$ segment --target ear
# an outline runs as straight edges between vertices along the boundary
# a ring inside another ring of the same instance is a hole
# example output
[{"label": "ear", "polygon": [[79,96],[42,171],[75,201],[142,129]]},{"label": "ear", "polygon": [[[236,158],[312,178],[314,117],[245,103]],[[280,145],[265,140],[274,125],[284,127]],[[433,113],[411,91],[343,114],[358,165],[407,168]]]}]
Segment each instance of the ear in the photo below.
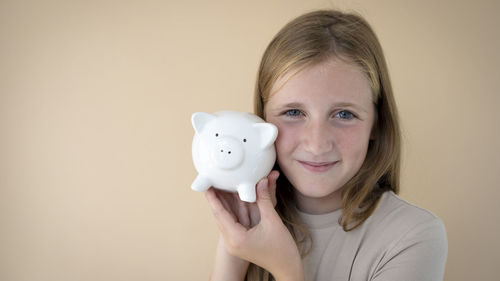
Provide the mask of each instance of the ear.
[{"label": "ear", "polygon": [[207,123],[216,118],[216,116],[214,115],[202,112],[197,112],[192,115],[191,120],[192,125],[196,133],[200,133],[203,129]]},{"label": "ear", "polygon": [[276,139],[278,134],[278,130],[276,126],[270,123],[256,123],[252,125],[258,131],[260,140],[260,145],[261,149],[264,149],[272,145]]}]

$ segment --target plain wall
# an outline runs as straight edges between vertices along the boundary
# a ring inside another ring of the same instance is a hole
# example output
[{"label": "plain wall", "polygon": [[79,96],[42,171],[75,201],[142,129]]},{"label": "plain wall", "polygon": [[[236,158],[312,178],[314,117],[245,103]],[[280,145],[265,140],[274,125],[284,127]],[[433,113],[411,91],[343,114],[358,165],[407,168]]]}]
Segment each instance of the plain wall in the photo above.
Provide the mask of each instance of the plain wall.
[{"label": "plain wall", "polygon": [[500,227],[499,187],[500,177],[500,101],[498,83],[500,79],[500,6],[498,1],[369,0],[349,1],[110,1],[64,1],[0,0],[0,280],[13,281],[206,280],[211,269],[218,233],[203,194],[189,190],[196,173],[191,162],[192,129],[189,116],[196,111],[212,112],[224,109],[251,111],[255,75],[261,55],[274,34],[287,22],[299,14],[319,8],[336,8],[358,11],[372,24],[384,48],[401,117],[404,135],[402,197],[435,213],[443,219],[448,231],[449,251],[445,280],[497,280]]}]

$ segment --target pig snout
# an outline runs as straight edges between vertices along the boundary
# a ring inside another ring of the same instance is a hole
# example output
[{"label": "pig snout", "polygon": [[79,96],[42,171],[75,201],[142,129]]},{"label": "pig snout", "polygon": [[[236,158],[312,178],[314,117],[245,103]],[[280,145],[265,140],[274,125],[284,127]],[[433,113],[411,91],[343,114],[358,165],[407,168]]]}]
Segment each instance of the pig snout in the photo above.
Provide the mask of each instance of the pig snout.
[{"label": "pig snout", "polygon": [[221,169],[234,169],[242,163],[244,159],[244,150],[241,143],[237,139],[230,137],[222,137],[216,141],[214,147],[212,151],[212,159],[215,166]]}]

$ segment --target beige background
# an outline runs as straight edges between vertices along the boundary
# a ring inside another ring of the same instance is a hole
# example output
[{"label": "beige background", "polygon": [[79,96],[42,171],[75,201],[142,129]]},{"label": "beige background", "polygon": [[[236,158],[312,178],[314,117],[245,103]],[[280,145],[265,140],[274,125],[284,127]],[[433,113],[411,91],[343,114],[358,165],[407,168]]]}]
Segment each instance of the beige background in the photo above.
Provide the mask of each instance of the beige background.
[{"label": "beige background", "polygon": [[189,185],[196,175],[189,155],[193,132],[189,120],[192,112],[228,109],[251,111],[253,87],[257,65],[265,47],[275,33],[291,18],[316,8],[338,8],[358,11],[372,23],[385,49],[404,129],[403,198],[435,212],[444,220],[448,231],[449,253],[445,280],[498,280],[500,220],[499,194],[500,170],[500,97],[498,87],[500,75],[500,6],[498,1],[435,1],[431,0],[391,1],[120,1],[74,1],[0,0],[0,281],[206,280],[212,265],[217,231],[203,195],[190,190]]}]

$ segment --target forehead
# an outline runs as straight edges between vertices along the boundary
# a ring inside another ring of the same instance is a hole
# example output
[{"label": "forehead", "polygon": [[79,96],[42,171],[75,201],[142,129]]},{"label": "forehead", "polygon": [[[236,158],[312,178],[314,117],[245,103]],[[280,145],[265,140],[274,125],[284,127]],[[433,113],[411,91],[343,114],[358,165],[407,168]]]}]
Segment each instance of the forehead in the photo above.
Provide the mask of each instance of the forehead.
[{"label": "forehead", "polygon": [[372,104],[372,97],[370,85],[366,75],[358,65],[333,58],[321,63],[295,70],[290,71],[284,75],[274,83],[268,103],[272,104],[279,103],[284,103],[292,101],[297,102],[302,102],[318,100],[320,102],[347,102],[367,105]]}]

